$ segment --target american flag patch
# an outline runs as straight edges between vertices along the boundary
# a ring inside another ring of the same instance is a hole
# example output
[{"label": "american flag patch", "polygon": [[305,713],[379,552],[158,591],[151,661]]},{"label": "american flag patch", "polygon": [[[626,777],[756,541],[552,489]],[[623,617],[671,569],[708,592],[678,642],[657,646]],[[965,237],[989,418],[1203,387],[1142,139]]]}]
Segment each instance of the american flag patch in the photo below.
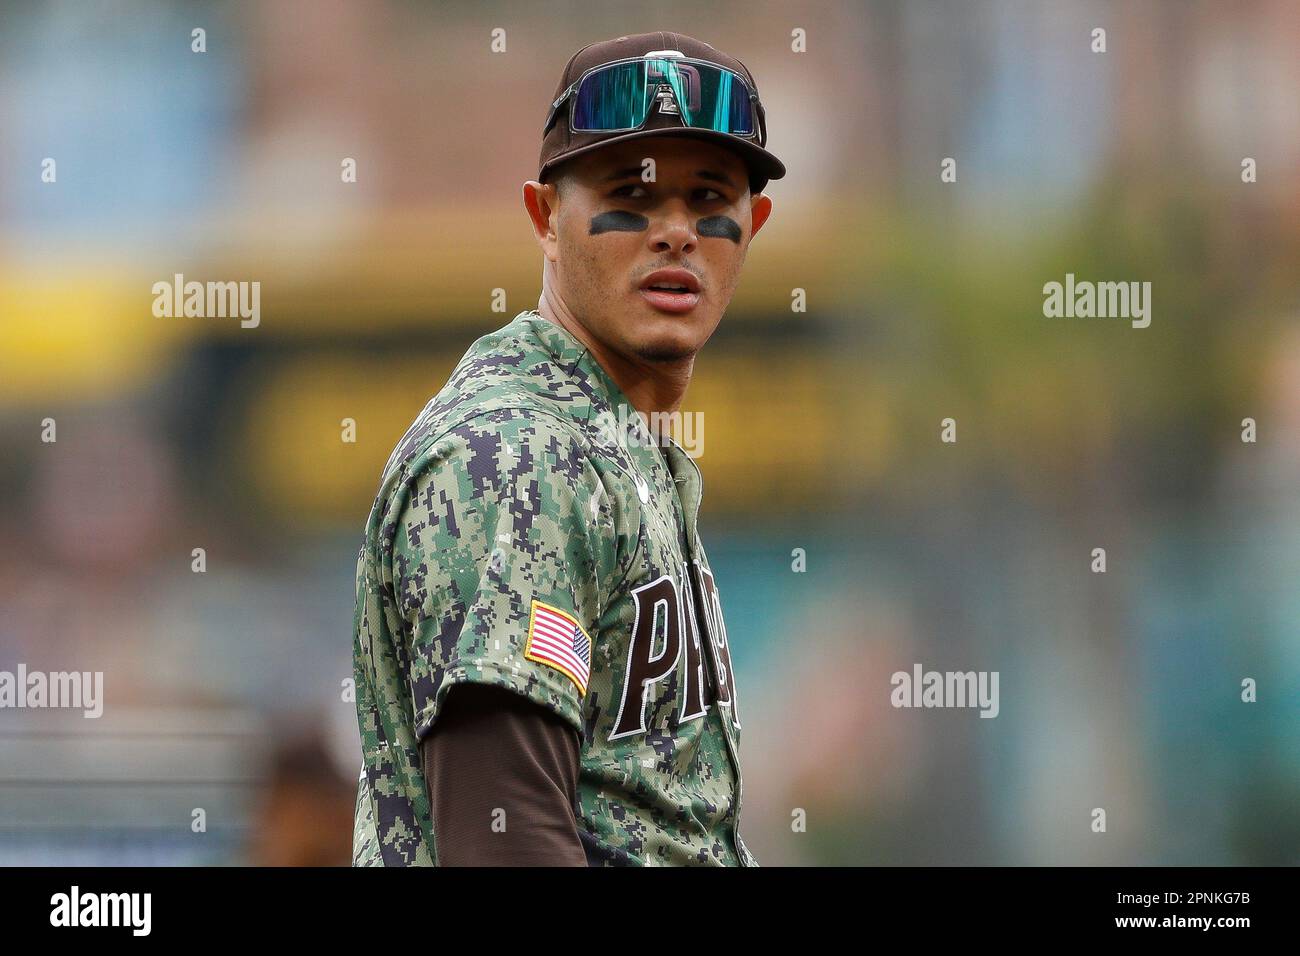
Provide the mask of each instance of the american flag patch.
[{"label": "american flag patch", "polygon": [[581,695],[585,694],[589,676],[591,647],[589,638],[574,617],[559,609],[535,600],[532,603],[525,658],[556,668],[573,680]]}]

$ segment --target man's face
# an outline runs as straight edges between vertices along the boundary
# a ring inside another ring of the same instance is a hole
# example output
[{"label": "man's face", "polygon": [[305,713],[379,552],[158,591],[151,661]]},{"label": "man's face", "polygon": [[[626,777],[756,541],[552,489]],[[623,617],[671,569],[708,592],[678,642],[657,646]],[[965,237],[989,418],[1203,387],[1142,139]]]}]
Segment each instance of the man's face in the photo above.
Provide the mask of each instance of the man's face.
[{"label": "man's face", "polygon": [[[750,196],[746,166],[736,154],[721,146],[691,138],[668,136],[644,138],[604,147],[570,161],[565,167],[567,179],[557,197],[554,186],[541,187],[555,203],[545,218],[547,231],[538,235],[553,271],[552,295],[558,296],[567,312],[609,351],[645,362],[675,361],[693,356],[712,335],[735,292],[750,240],[769,214],[772,202],[765,195]],[[645,159],[654,159],[654,181],[644,181]],[[688,292],[662,291],[652,287],[685,284]],[[679,275],[655,275],[661,270],[678,270]],[[529,205],[536,225],[542,216]]]}]

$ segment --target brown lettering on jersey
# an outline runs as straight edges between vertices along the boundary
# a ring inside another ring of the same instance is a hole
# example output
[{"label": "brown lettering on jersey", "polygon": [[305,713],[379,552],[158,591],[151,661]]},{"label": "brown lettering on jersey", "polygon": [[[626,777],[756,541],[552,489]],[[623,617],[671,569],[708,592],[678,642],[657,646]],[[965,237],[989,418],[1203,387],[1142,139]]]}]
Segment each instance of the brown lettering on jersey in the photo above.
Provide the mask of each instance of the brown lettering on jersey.
[{"label": "brown lettering on jersey", "polygon": [[688,594],[685,617],[687,627],[685,656],[686,660],[685,691],[682,711],[679,719],[683,722],[703,716],[711,699],[707,693],[699,627],[695,607],[695,601],[690,599]]},{"label": "brown lettering on jersey", "polygon": [[[645,712],[650,687],[675,672],[681,652],[682,608],[676,581],[669,575],[664,575],[654,581],[633,590],[632,595],[635,606],[635,620],[628,652],[627,668],[618,715],[610,740],[646,731]],[[656,621],[663,621],[663,649],[656,655]]]},{"label": "brown lettering on jersey", "polygon": [[705,640],[710,649],[714,667],[714,685],[718,702],[731,707],[733,720],[737,728],[741,727],[738,712],[738,706],[734,689],[734,676],[720,600],[712,572],[695,559],[693,563],[703,606],[703,615],[708,632]]}]

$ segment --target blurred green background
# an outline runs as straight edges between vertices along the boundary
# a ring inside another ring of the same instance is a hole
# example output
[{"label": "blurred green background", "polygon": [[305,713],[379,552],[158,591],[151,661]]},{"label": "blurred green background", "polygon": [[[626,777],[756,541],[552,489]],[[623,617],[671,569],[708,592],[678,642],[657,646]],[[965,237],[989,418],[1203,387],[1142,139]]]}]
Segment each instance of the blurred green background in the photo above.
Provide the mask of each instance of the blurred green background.
[{"label": "blurred green background", "polygon": [[[735,649],[743,721],[744,835],[763,864],[1296,864],[1300,858],[1300,6],[1293,2],[654,3],[138,2],[0,3],[0,669],[104,671],[105,715],[0,709],[0,863],[347,863],[359,743],[349,699],[354,566],[381,467],[395,441],[473,340],[537,303],[541,264],[519,196],[535,172],[541,125],[563,63],[586,42],[659,28],[692,34],[745,61],[769,111],[770,147],[788,166],[732,307],[700,358],[683,410],[705,412],[703,526]],[[891,673],[925,668],[1000,672],[1000,715],[891,708]],[[1071,272],[1083,280],[1152,282],[1152,322],[1044,318],[1042,286]],[[261,282],[261,320],[154,317],[152,284],[185,278]],[[940,420],[958,421],[957,444],[939,442]],[[1093,548],[1107,549],[1108,573],[1090,573]],[[1259,682],[1258,703],[1240,702],[1245,677]],[[1091,832],[1092,808],[1107,809],[1107,833]],[[943,158],[957,159],[957,182],[939,181]],[[1258,421],[1258,443],[1241,442],[1245,417]],[[357,442],[340,441],[341,419],[357,421]],[[44,418],[57,421],[57,443],[40,441]],[[1243,158],[1257,161],[1258,182],[1242,182]],[[41,182],[43,159],[56,159],[57,182]],[[343,159],[356,160],[357,182],[341,182]]]}]

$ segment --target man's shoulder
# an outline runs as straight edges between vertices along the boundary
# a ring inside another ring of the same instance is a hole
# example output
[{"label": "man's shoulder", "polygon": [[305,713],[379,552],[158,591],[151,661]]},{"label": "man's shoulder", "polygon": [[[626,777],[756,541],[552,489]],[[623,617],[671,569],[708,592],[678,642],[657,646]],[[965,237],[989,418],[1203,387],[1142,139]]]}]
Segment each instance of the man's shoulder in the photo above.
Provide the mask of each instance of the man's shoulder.
[{"label": "man's shoulder", "polygon": [[566,387],[570,370],[559,367],[541,342],[528,333],[532,327],[521,316],[508,325],[476,341],[458,363],[444,387],[431,398],[397,444],[384,469],[385,480],[400,470],[410,474],[438,453],[445,455],[475,436],[527,439],[552,439],[581,448],[586,445],[587,428],[583,416],[591,409],[575,401],[572,390]]}]

